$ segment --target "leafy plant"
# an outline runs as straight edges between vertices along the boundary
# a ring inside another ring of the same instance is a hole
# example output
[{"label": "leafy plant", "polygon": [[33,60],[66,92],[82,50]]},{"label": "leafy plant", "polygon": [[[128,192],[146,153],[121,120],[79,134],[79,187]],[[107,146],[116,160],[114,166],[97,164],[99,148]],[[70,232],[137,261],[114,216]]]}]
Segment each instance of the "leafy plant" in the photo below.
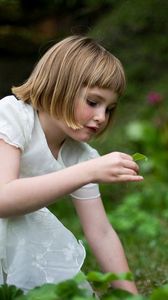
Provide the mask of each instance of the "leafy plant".
[{"label": "leafy plant", "polygon": [[[0,287],[0,299],[3,300],[93,300],[97,299],[106,300],[163,300],[167,299],[168,295],[168,284],[154,290],[149,297],[141,295],[133,295],[126,291],[118,289],[109,288],[110,283],[115,280],[132,280],[132,276],[130,273],[122,274],[107,273],[105,274],[98,272],[92,271],[85,276],[81,274],[78,275],[71,280],[67,280],[61,283],[57,284],[45,284],[39,287],[37,287],[31,290],[25,295],[20,289],[18,289],[14,286],[10,286],[4,285]],[[82,287],[82,283],[86,281],[86,279],[90,281],[99,288],[98,296],[90,295],[86,287]]]}]

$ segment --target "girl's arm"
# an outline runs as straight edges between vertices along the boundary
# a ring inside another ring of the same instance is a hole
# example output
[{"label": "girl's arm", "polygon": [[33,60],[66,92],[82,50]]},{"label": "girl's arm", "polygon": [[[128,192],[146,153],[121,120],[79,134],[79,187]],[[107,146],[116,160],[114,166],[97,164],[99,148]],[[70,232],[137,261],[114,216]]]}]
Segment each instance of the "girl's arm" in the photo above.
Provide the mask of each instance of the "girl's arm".
[{"label": "girl's arm", "polygon": [[60,171],[51,173],[44,175],[34,177],[26,178],[19,178],[20,163],[21,155],[21,151],[17,148],[6,143],[2,140],[0,140],[0,218],[5,218],[7,217],[25,214],[36,210],[41,208],[47,206],[52,203],[58,198],[70,193],[75,190],[91,181],[90,172],[88,166],[84,164],[83,167],[78,165],[64,169]]},{"label": "girl's arm", "polygon": [[0,217],[3,218],[12,216],[25,214],[36,210],[53,203],[56,199],[68,194],[88,183],[93,182],[109,182],[132,181],[138,181],[143,180],[141,176],[137,175],[138,167],[129,155],[122,153],[111,153],[104,156],[80,163],[62,170],[44,175],[27,178],[19,178],[21,153],[19,149],[6,143],[0,139]]},{"label": "girl's arm", "polygon": [[[109,222],[106,215],[101,199],[97,198],[98,199],[84,200],[78,200],[74,199],[73,201],[81,222],[84,233],[89,244],[103,272],[111,272],[118,273],[129,272],[129,269],[122,245],[116,233]],[[136,295],[138,292],[134,282],[128,281],[117,281],[112,283],[114,287],[120,288],[128,291]]]}]

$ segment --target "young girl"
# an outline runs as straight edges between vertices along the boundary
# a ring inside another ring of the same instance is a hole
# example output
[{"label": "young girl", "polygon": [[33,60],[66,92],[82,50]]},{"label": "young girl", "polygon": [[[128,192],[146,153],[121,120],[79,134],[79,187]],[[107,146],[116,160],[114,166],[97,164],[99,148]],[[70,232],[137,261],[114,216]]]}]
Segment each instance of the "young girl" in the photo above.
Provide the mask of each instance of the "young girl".
[{"label": "young girl", "polygon": [[[80,219],[84,233],[89,244],[103,271],[120,273],[130,271],[119,239],[106,217],[98,187],[99,182],[110,183],[133,181],[141,181],[143,177],[138,175],[138,167],[129,154],[114,152],[100,157],[96,151],[85,142],[105,131],[110,124],[117,105],[117,99],[123,92],[125,85],[124,71],[118,59],[111,54],[91,38],[78,36],[71,36],[54,45],[41,59],[26,82],[20,86],[12,89],[13,95],[3,98],[0,102],[0,216],[0,283],[13,284],[26,291],[36,286],[46,283],[56,283],[73,277],[81,270],[85,257],[85,250],[81,241],[77,241],[74,235],[45,207],[65,195],[70,194]],[[115,281],[114,286],[127,290],[133,293],[137,293],[135,283],[126,281]]]}]

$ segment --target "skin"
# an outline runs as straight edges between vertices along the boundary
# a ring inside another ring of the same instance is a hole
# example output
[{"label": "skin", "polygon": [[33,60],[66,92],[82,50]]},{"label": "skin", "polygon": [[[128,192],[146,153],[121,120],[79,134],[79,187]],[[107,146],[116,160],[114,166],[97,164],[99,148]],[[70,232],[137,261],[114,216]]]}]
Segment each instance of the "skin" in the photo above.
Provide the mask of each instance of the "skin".
[{"label": "skin", "polygon": [[[19,173],[21,154],[21,150],[0,140],[0,164],[1,168],[0,177],[0,217],[3,218],[20,215],[35,211],[52,203],[64,195],[69,194],[86,184],[93,182],[101,183],[99,182],[109,183],[142,181],[143,177],[138,174],[139,168],[130,155],[119,152],[112,152],[101,157],[86,161],[59,171],[44,175],[31,178],[19,178]],[[50,149],[54,156],[57,157],[60,147],[67,137],[73,138],[74,140],[87,142],[103,129],[107,124],[110,110],[117,105],[117,95],[108,89],[101,89],[96,87],[86,91],[86,88],[82,89],[80,94],[76,101],[76,119],[80,122],[83,127],[77,130],[70,129],[62,120],[56,120],[52,118],[44,112],[39,112],[39,119]],[[95,199],[82,201],[73,198],[74,205],[79,216],[82,227],[89,244],[103,271],[119,273],[129,271],[129,269],[122,245],[117,235],[108,220],[102,203],[101,196]],[[112,284],[115,286],[129,291],[136,294],[137,290],[134,282],[119,281]],[[86,100],[80,101],[87,94]]]},{"label": "skin", "polygon": [[44,112],[39,112],[39,118],[48,141],[49,146],[59,150],[63,142],[68,136],[75,140],[80,141],[86,142],[88,141],[97,134],[101,132],[107,124],[110,114],[111,110],[116,107],[117,103],[117,95],[108,89],[101,89],[96,87],[88,89],[83,88],[78,98],[75,99],[75,109],[76,113],[75,116],[77,121],[81,124],[83,128],[75,130],[69,127],[63,122],[59,120],[52,118]]}]

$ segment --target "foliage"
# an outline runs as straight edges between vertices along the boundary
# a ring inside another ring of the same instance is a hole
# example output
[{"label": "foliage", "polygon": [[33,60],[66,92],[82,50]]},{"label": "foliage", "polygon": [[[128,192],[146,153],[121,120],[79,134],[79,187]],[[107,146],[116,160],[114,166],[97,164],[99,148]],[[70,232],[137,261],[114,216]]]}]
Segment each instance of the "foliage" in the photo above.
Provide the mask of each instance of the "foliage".
[{"label": "foliage", "polygon": [[[124,279],[129,280],[131,279],[130,274],[124,274],[118,275],[111,273],[104,274],[97,272],[91,272],[86,276],[79,274],[71,280],[67,280],[61,283],[57,284],[45,284],[39,287],[36,287],[25,294],[19,289],[13,286],[2,285],[0,288],[0,292],[1,300],[94,300],[98,298],[104,300],[162,300],[167,299],[168,295],[168,285],[165,285],[161,288],[155,289],[149,297],[147,297],[140,295],[133,295],[126,291],[121,290],[117,289],[112,289],[109,285],[113,280]],[[94,286],[98,287],[97,296],[94,295],[94,291],[91,296],[91,293],[86,287],[81,285],[88,279]]]},{"label": "foliage", "polygon": [[[24,295],[20,290],[13,286],[6,286],[8,285],[1,286],[1,291],[4,292],[2,300],[15,300],[13,299],[22,300],[68,300],[72,299],[77,300],[81,300],[85,299],[90,300],[95,299],[93,290],[87,286],[85,288],[86,280],[90,281],[94,285],[96,286],[103,299],[104,299],[105,294],[108,294],[107,291],[109,284],[110,283],[115,280],[122,279],[130,280],[132,278],[131,274],[121,274],[117,275],[113,273],[102,274],[98,272],[91,272],[86,276],[80,272],[76,277],[72,278],[74,279],[67,280],[58,284],[45,284],[40,287],[37,287],[31,290],[26,294]],[[117,291],[113,294],[120,295],[124,295],[128,294],[127,292]],[[114,298],[109,298],[112,299]]]},{"label": "foliage", "polygon": [[147,177],[147,181],[144,182],[143,186],[140,191],[139,194],[142,199],[142,206],[145,208],[151,209],[157,216],[164,217],[164,211],[168,205],[168,198],[166,190],[167,186],[168,175],[167,171],[168,157],[167,151],[168,139],[168,128],[167,105],[166,99],[160,93],[156,92],[150,92],[147,96],[147,103],[145,107],[144,111],[139,121],[134,121],[129,123],[126,128],[126,134],[128,138],[131,142],[132,146],[135,150],[140,149],[149,157],[148,161],[141,163],[141,172]]},{"label": "foliage", "polygon": [[0,286],[0,299],[3,300],[12,300],[17,298],[21,295],[23,295],[23,291],[22,290],[17,288],[14,286],[13,285],[9,286],[7,284],[3,284],[5,285]]},{"label": "foliage", "polygon": [[145,237],[146,238],[150,239],[155,238],[159,235],[162,229],[162,225],[157,218],[149,214],[149,212],[143,209],[142,206],[142,202],[144,201],[144,197],[139,193],[133,193],[135,194],[130,194],[123,199],[123,201],[116,209],[112,214],[108,214],[109,219],[113,225],[118,231],[123,233],[127,235],[131,233],[132,235],[136,236],[140,236],[142,241]]},{"label": "foliage", "polygon": [[[127,183],[124,188],[123,185],[104,186],[102,190],[109,219],[113,226],[118,232],[127,252],[128,259],[135,276],[138,287],[142,294],[147,295],[152,294],[154,289],[167,283],[167,263],[168,257],[167,253],[168,197],[167,188],[168,174],[167,170],[168,162],[168,154],[167,150],[168,144],[168,119],[167,112],[168,108],[167,95],[167,78],[163,67],[163,74],[159,73],[160,79],[154,76],[153,79],[148,78],[143,84],[135,77],[129,84],[129,90],[131,88],[130,98],[125,97],[120,105],[121,110],[118,114],[118,121],[113,129],[112,138],[104,142],[102,149],[100,148],[100,144],[95,146],[102,150],[102,154],[111,151],[116,151],[116,149],[120,149],[133,155],[133,153],[142,153],[149,159],[145,160],[136,160],[140,168],[140,174],[144,176],[144,181],[140,183]],[[143,72],[148,74],[148,70],[144,68]],[[161,293],[158,299],[162,299]],[[141,91],[138,87],[142,87]]]},{"label": "foliage", "polygon": [[[167,57],[168,45],[165,36],[167,36],[168,30],[167,16],[166,12],[168,8],[168,2],[163,0],[161,4],[158,0],[136,0],[134,1],[128,0],[126,1],[116,1],[115,5],[107,13],[97,20],[97,22],[90,32],[91,35],[100,41],[122,61],[126,71],[128,85],[126,93],[125,100],[134,102],[141,101],[141,95],[143,96],[144,92],[157,85],[159,81],[162,82],[162,80],[167,73],[167,68],[166,68],[168,56]],[[165,83],[165,89],[166,87],[166,81]]]},{"label": "foliage", "polygon": [[[121,196],[120,202],[116,205],[112,212],[108,205],[108,213],[109,219],[121,236],[128,251],[128,256],[132,263],[137,282],[141,277],[140,284],[140,290],[147,294],[151,293],[154,288],[163,284],[164,280],[167,282],[167,245],[168,203],[167,183],[168,179],[167,167],[168,163],[168,155],[167,151],[168,141],[168,125],[166,93],[162,93],[154,89],[143,96],[143,109],[140,111],[138,120],[129,121],[125,127],[124,136],[128,147],[133,152],[140,152],[145,154],[148,158],[148,160],[137,161],[140,168],[140,172],[144,177],[144,182],[133,184],[127,184],[125,191]],[[148,287],[142,289],[146,281],[150,282]],[[150,265],[147,261],[150,254]],[[140,247],[135,247],[136,243]],[[137,256],[134,252],[137,251]]]}]

